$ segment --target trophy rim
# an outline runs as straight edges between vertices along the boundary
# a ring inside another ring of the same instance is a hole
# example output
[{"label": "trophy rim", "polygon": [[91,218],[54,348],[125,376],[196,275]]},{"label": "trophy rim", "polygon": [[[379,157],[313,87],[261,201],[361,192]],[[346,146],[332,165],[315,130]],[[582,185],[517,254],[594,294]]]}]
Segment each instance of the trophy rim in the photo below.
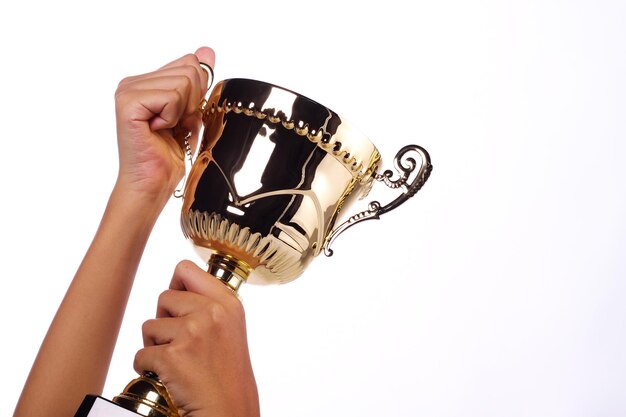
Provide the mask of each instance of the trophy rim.
[{"label": "trophy rim", "polygon": [[[269,82],[261,80],[251,78],[243,77],[235,77],[229,78],[219,81],[216,85],[222,83],[233,81],[250,81],[262,84],[285,91],[307,100],[311,102],[327,109],[336,115],[341,118],[338,113],[327,106],[307,96],[285,87]],[[363,134],[368,141],[370,139],[365,135]]]},{"label": "trophy rim", "polygon": [[[282,124],[285,128],[295,131],[299,136],[303,136],[312,142],[317,143],[320,148],[331,154],[342,163],[356,176],[362,179],[369,177],[380,168],[381,156],[380,151],[371,139],[362,130],[335,111],[323,104],[293,90],[268,82],[251,78],[235,77],[222,80],[215,84],[208,101],[212,101],[214,94],[219,91],[220,99],[207,109],[210,113],[215,111],[214,105],[226,112],[244,113],[249,116],[255,116],[260,119],[275,118],[274,123]],[[238,97],[232,97],[233,101],[229,101],[231,97],[223,97],[221,92],[230,82],[249,82],[259,84],[267,88],[278,89],[326,110],[331,116],[339,121],[341,133],[348,141],[338,141],[334,139],[338,132],[327,132],[326,126],[310,126],[306,121],[293,119],[285,116],[284,110],[277,108],[263,108],[263,103],[259,109],[255,100],[245,103]],[[255,107],[246,107],[248,105]]]}]

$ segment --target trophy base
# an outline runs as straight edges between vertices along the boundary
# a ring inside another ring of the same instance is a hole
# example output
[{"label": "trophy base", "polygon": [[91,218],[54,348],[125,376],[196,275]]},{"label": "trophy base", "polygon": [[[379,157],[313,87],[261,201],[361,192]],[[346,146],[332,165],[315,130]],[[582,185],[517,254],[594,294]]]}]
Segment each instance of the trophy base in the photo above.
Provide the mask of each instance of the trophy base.
[{"label": "trophy base", "polygon": [[121,394],[113,398],[113,402],[99,396],[91,395],[87,395],[74,417],[136,417],[140,416],[145,417],[179,417],[178,410],[174,405],[165,387],[154,373],[150,372],[146,372],[129,383]]},{"label": "trophy base", "polygon": [[137,417],[141,415],[125,408],[102,397],[93,395],[87,395],[77,411],[74,417]]}]

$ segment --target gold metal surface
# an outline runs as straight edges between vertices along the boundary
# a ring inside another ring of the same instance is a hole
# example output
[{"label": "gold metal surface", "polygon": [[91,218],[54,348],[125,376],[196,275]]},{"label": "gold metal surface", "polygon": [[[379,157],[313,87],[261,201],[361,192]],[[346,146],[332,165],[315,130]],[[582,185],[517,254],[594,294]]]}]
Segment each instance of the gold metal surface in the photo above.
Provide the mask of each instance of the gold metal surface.
[{"label": "gold metal surface", "polygon": [[[312,260],[324,250],[327,255],[333,254],[329,246],[342,231],[361,221],[378,217],[391,207],[371,202],[368,211],[357,214],[336,229],[335,223],[355,199],[366,196],[376,179],[387,179],[387,185],[404,189],[404,195],[394,201],[394,207],[414,195],[415,183],[423,184],[431,167],[428,154],[416,145],[410,148],[421,160],[417,177],[410,181],[408,176],[394,182],[378,172],[382,162],[378,151],[368,138],[330,109],[295,92],[260,81],[244,79],[232,79],[219,82],[202,105],[204,128],[197,157],[187,179],[181,216],[181,228],[203,260],[209,264],[215,256],[224,254],[250,267],[245,278],[238,279],[237,287],[244,281],[256,284],[286,283],[298,277]],[[409,176],[417,166],[415,159],[407,157],[409,169],[403,172]],[[239,276],[234,269],[231,274]]]},{"label": "gold metal surface", "polygon": [[243,282],[247,281],[247,278],[252,270],[252,267],[243,261],[232,256],[221,252],[214,252],[210,257],[208,261],[208,273],[219,279],[224,283],[232,290],[236,293]]},{"label": "gold metal surface", "polygon": [[182,230],[206,263],[215,253],[226,253],[251,267],[247,282],[258,284],[284,283],[295,279],[321,251],[341,210],[359,196],[368,192],[381,161],[379,152],[369,140],[328,108],[291,91],[258,81],[242,79],[232,79],[217,83],[204,108],[204,131],[196,160],[187,180],[181,217]]},{"label": "gold metal surface", "polygon": [[121,394],[113,398],[113,402],[127,409],[146,417],[179,417],[178,411],[165,387],[153,373],[147,373],[130,382],[125,388]]}]

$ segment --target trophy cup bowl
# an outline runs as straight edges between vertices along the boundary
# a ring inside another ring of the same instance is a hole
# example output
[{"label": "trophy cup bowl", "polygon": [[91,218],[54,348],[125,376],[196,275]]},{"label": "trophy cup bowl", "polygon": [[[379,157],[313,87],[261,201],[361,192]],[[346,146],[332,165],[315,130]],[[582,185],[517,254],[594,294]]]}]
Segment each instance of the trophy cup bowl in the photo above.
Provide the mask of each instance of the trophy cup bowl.
[{"label": "trophy cup bowl", "polygon": [[[389,170],[379,172],[382,163],[380,153],[367,137],[327,107],[292,91],[264,82],[247,79],[228,79],[218,83],[201,105],[203,127],[195,161],[187,174],[181,213],[181,226],[184,234],[207,265],[209,273],[221,280],[236,293],[243,282],[258,284],[282,284],[297,278],[312,260],[323,251],[328,256],[332,255],[331,245],[336,237],[354,224],[379,217],[403,203],[420,189],[428,178],[432,169],[428,152],[416,144],[405,146],[396,155],[394,161],[397,177]],[[154,373],[146,372],[128,384],[122,393],[110,402],[100,397],[88,396],[77,416],[87,416],[89,410],[101,409],[107,415],[159,417],[178,417],[178,412],[165,387]],[[357,199],[366,197],[376,180],[402,193],[385,206],[374,200],[362,211],[337,224],[340,215]],[[192,151],[185,140],[186,150],[191,161]],[[207,67],[211,81],[213,71]]]},{"label": "trophy cup bowl", "polygon": [[[355,200],[367,195],[376,179],[388,182],[393,188],[410,187],[402,176],[394,183],[389,172],[382,175],[378,173],[381,162],[380,153],[368,138],[328,108],[295,92],[264,82],[247,79],[228,79],[218,83],[202,107],[204,128],[196,159],[186,182],[181,215],[181,225],[184,234],[208,266],[209,272],[237,291],[242,282],[257,284],[282,284],[297,278],[312,260],[323,251],[331,255],[330,244],[338,234],[356,222],[377,217],[386,209],[378,203],[371,203],[368,210],[355,216],[339,227],[334,227],[339,215]],[[403,154],[414,152],[420,155],[421,165],[410,193],[414,194],[426,180],[432,167],[427,152],[412,144]],[[418,167],[414,158],[401,158],[397,161],[407,174]]]}]

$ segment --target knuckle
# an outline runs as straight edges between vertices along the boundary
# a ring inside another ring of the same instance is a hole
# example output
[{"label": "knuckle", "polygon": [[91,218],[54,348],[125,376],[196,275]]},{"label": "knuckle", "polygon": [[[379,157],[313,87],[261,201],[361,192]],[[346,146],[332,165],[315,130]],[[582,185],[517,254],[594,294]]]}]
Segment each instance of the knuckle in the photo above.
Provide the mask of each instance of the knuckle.
[{"label": "knuckle", "polygon": [[208,305],[206,309],[206,316],[208,317],[211,328],[218,329],[223,328],[228,326],[228,322],[230,318],[229,312],[227,307],[222,304],[214,303]]},{"label": "knuckle", "polygon": [[178,263],[175,268],[175,272],[182,273],[184,273],[190,269],[190,264],[192,264],[192,262],[188,260],[183,260],[179,262]]},{"label": "knuckle", "polygon": [[182,57],[182,63],[188,65],[195,66],[199,65],[199,61],[196,55],[192,53],[189,53]]},{"label": "knuckle", "polygon": [[162,354],[160,360],[163,366],[167,367],[167,364],[172,362],[176,363],[176,361],[180,356],[179,348],[177,344],[170,343],[164,346],[162,350]]},{"label": "knuckle", "polygon": [[227,291],[223,291],[223,295],[221,296],[220,301],[223,307],[226,311],[229,317],[243,318],[245,314],[244,307],[240,299],[228,288]]},{"label": "knuckle", "polygon": [[122,79],[118,84],[117,89],[116,87],[115,97],[117,97],[126,92],[130,90],[132,90],[132,84],[139,78],[136,76],[130,76]]},{"label": "knuckle", "polygon": [[245,313],[241,301],[227,290],[223,294],[219,294],[219,300],[208,303],[204,306],[204,313],[209,319],[212,324],[218,326],[226,325],[238,321],[240,321],[245,318]]},{"label": "knuckle", "polygon": [[[171,294],[171,290],[168,289],[160,293],[158,299],[158,305],[162,305],[166,303]],[[145,324],[147,323],[151,320],[149,320],[144,323]]]},{"label": "knuckle", "polygon": [[175,268],[172,280],[172,284],[177,281],[185,281],[189,276],[195,264],[188,260],[183,260],[178,263]]},{"label": "knuckle", "polygon": [[245,320],[245,310],[242,303],[238,298],[234,297],[233,296],[233,300],[231,300],[230,304],[231,312],[237,319],[241,320]]},{"label": "knuckle", "polygon": [[182,330],[184,336],[189,339],[195,339],[201,335],[205,332],[204,326],[201,325],[203,324],[196,319],[189,317],[185,321]]},{"label": "knuckle", "polygon": [[179,105],[186,103],[186,99],[184,95],[181,91],[177,90],[175,90],[173,91],[174,97],[174,101]]},{"label": "knuckle", "polygon": [[188,80],[190,86],[194,86],[194,82],[198,86],[201,81],[200,74],[199,74],[197,65],[195,66],[190,65],[186,65],[184,68],[184,73]]},{"label": "knuckle", "polygon": [[183,75],[190,79],[192,79],[196,77],[198,73],[197,72],[197,66],[186,64],[181,67],[181,71]]},{"label": "knuckle", "polygon": [[146,320],[142,325],[142,334],[147,334],[150,328],[150,324],[151,320]]},{"label": "knuckle", "polygon": [[180,73],[175,75],[171,76],[175,81],[175,86],[173,86],[172,90],[177,92],[180,94],[182,90],[183,91],[187,91],[191,85],[191,81],[187,73]]},{"label": "knuckle", "polygon": [[245,315],[244,309],[242,304],[239,299],[228,294],[230,296],[223,300],[223,307],[227,316],[232,319],[241,320]]},{"label": "knuckle", "polygon": [[130,82],[135,78],[133,77],[125,77],[118,83],[117,90],[118,91],[125,89]]},{"label": "knuckle", "polygon": [[114,96],[116,107],[119,108],[124,107],[128,100],[127,98],[128,94],[128,90],[119,87]]},{"label": "knuckle", "polygon": [[134,357],[133,364],[133,369],[139,373],[143,372],[145,370],[143,369],[139,369],[143,367],[143,365],[144,349],[140,349],[142,350],[137,351]]},{"label": "knuckle", "polygon": [[169,90],[164,90],[160,93],[162,97],[163,107],[159,114],[161,118],[166,118],[166,115],[172,116],[170,112],[176,113],[182,101],[182,94],[176,89],[167,89]]}]

